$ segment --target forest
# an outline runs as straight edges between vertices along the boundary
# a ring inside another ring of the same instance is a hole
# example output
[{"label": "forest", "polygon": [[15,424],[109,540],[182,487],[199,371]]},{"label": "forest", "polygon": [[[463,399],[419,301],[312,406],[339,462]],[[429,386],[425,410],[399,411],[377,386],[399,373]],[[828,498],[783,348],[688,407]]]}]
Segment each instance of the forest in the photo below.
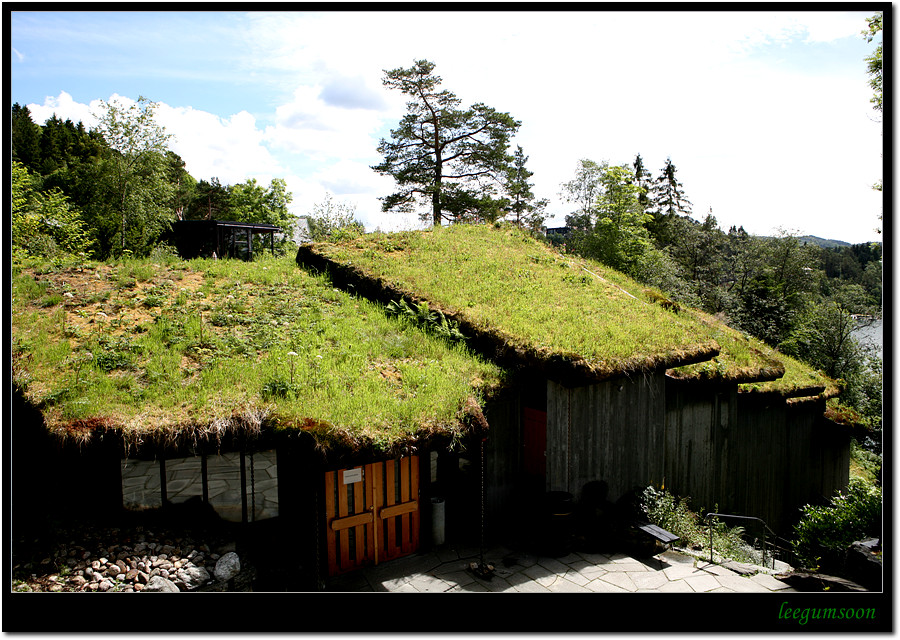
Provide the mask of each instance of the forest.
[{"label": "forest", "polygon": [[102,103],[97,127],[88,131],[81,122],[64,121],[54,115],[42,125],[35,124],[27,107],[14,104],[11,111],[13,207],[13,247],[34,254],[51,256],[60,250],[101,260],[125,256],[147,256],[159,247],[160,239],[175,220],[217,219],[274,224],[284,229],[290,238],[296,218],[287,210],[292,198],[283,179],[273,179],[267,187],[251,179],[235,185],[224,185],[216,178],[198,180],[191,176],[183,159],[168,148],[169,135],[154,120],[155,104],[142,97],[130,108],[117,103]]}]

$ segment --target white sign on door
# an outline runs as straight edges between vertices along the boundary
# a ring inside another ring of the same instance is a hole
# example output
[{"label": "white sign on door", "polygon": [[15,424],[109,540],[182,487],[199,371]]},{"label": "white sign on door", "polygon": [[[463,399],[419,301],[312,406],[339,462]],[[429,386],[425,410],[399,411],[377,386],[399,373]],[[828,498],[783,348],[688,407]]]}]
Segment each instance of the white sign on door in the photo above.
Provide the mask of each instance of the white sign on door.
[{"label": "white sign on door", "polygon": [[357,468],[353,469],[348,469],[343,471],[343,484],[349,484],[356,483],[362,481],[362,468]]}]

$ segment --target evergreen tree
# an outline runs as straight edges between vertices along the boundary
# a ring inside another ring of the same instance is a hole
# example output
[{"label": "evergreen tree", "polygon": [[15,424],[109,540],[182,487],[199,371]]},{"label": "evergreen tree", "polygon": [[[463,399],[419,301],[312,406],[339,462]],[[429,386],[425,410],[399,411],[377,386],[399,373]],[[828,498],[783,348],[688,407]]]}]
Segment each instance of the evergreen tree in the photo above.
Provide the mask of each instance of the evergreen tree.
[{"label": "evergreen tree", "polygon": [[222,185],[216,176],[209,181],[201,179],[194,190],[193,199],[184,214],[184,218],[190,220],[231,220],[230,196],[227,186]]},{"label": "evergreen tree", "polygon": [[633,163],[635,184],[642,189],[638,196],[639,201],[642,207],[649,210],[651,203],[650,196],[652,189],[652,177],[650,173],[645,167],[642,156],[638,153]]},{"label": "evergreen tree", "polygon": [[421,213],[423,219],[431,219],[433,225],[440,225],[444,219],[452,220],[479,214],[478,208],[485,206],[494,211],[498,204],[495,196],[511,159],[507,152],[510,138],[521,124],[510,116],[480,103],[461,110],[459,98],[448,90],[438,90],[442,79],[433,73],[435,65],[427,60],[419,60],[411,67],[385,71],[384,85],[410,96],[406,113],[397,129],[392,130],[390,140],[382,139],[377,150],[384,158],[382,163],[371,168],[379,173],[394,178],[399,188],[396,192],[381,199],[383,211],[412,211],[416,205],[430,202],[430,213]]},{"label": "evergreen tree", "polygon": [[522,147],[517,146],[513,161],[507,172],[506,185],[506,192],[510,202],[508,209],[514,223],[519,226],[526,227],[534,231],[540,228],[545,218],[544,211],[548,202],[546,199],[535,201],[535,196],[531,189],[533,185],[529,181],[533,173],[525,167],[529,157],[524,155]]},{"label": "evergreen tree", "polygon": [[171,151],[166,151],[166,179],[172,186],[172,200],[170,206],[174,213],[176,220],[183,220],[185,216],[185,211],[194,200],[197,188],[197,181],[187,172],[185,161],[177,154]]},{"label": "evergreen tree", "polygon": [[650,196],[650,205],[649,212],[653,217],[648,227],[659,248],[670,246],[676,239],[672,223],[676,217],[691,214],[691,203],[687,199],[684,193],[682,184],[677,180],[675,167],[669,157],[659,176],[655,179]]},{"label": "evergreen tree", "polygon": [[20,162],[27,168],[33,171],[37,169],[37,165],[40,159],[41,150],[40,146],[41,128],[33,122],[28,106],[21,106],[16,102],[12,108],[10,126],[12,154],[12,160]]}]

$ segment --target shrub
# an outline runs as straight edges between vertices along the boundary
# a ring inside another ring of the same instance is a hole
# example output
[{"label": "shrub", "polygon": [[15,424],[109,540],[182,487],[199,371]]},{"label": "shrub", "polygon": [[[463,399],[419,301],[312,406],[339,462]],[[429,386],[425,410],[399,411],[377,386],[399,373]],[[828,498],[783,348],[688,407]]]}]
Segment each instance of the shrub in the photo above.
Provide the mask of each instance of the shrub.
[{"label": "shrub", "polygon": [[660,527],[678,536],[682,546],[698,550],[708,548],[710,539],[710,529],[712,529],[713,548],[721,556],[744,562],[753,562],[757,560],[748,546],[742,541],[743,527],[728,527],[725,523],[714,517],[710,523],[706,524],[699,514],[690,509],[690,498],[676,497],[666,490],[658,490],[649,485],[643,492],[642,507],[650,523]]},{"label": "shrub", "polygon": [[850,480],[847,491],[838,493],[827,506],[806,505],[802,510],[802,518],[794,528],[795,534],[792,545],[795,554],[800,562],[807,568],[823,567],[830,571],[842,569],[846,552],[854,541],[881,535],[882,490],[871,482],[859,477],[855,477]]}]

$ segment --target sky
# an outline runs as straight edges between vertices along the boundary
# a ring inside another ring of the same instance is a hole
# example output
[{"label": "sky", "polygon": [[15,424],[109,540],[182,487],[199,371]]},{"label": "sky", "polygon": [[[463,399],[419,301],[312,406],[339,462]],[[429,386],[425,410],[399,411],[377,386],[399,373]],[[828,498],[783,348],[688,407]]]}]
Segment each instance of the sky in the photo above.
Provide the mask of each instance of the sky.
[{"label": "sky", "polygon": [[323,12],[153,11],[11,11],[8,102],[27,106],[38,125],[54,114],[92,126],[101,101],[134,102],[140,95],[158,103],[157,120],[174,137],[169,143],[194,178],[234,184],[253,178],[267,186],[272,178],[284,179],[293,196],[292,213],[303,216],[328,196],[351,207],[369,231],[421,227],[418,216],[382,212],[379,198],[392,193],[394,182],[369,168],[382,160],[376,149],[405,114],[405,97],[381,85],[385,70],[411,66],[418,58],[432,61],[445,89],[456,94],[465,106],[480,102],[511,115],[522,123],[511,145],[524,147],[536,197],[550,200],[548,226],[562,226],[575,207],[560,198],[561,184],[573,178],[580,159],[631,165],[638,153],[655,178],[670,157],[697,220],[712,212],[722,230],[741,225],[750,233],[773,236],[780,230],[855,243],[880,240],[882,197],[871,186],[883,176],[881,115],[872,109],[865,59],[875,47],[859,35],[873,11],[785,11],[673,10],[603,11],[540,10],[478,11],[417,10],[365,11],[333,5]]}]

